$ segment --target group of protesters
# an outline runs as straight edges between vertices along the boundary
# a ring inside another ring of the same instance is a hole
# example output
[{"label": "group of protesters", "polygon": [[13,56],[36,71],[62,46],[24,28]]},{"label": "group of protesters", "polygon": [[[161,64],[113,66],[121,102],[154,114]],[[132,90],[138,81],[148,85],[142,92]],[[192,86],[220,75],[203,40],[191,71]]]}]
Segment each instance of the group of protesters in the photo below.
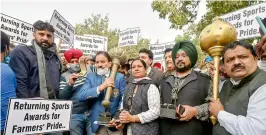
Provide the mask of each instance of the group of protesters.
[{"label": "group of protesters", "polygon": [[[77,135],[155,135],[257,135],[266,135],[266,71],[266,35],[261,34],[261,40],[255,47],[246,42],[240,41],[231,42],[224,48],[219,69],[220,73],[219,100],[212,99],[212,79],[215,69],[212,61],[202,60],[197,68],[198,53],[194,44],[189,41],[176,42],[173,48],[166,49],[164,53],[164,63],[153,63],[153,53],[147,49],[140,49],[138,58],[129,59],[120,66],[114,78],[110,77],[112,64],[112,57],[105,51],[100,51],[94,56],[86,56],[78,49],[70,49],[64,52],[58,52],[54,39],[54,28],[48,22],[38,21],[33,24],[34,29],[33,40],[25,45],[18,45],[10,51],[10,41],[7,35],[1,31],[1,135],[4,131],[9,98],[39,98],[69,100],[73,101],[73,106],[69,132],[63,132],[49,133],[49,135],[60,135],[64,134]],[[97,124],[97,122],[106,109],[102,104],[108,87],[112,87],[109,110],[112,119],[105,125]],[[217,118],[217,123],[213,125],[210,120],[210,116]],[[209,65],[205,73],[203,69],[205,65]],[[85,66],[85,74],[81,66]]]}]

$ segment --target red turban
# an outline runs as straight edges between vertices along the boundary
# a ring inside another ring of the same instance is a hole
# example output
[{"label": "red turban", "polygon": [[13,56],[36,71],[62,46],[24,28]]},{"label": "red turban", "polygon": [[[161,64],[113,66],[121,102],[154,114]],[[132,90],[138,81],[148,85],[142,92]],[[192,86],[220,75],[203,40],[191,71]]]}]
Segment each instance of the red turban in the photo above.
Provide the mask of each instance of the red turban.
[{"label": "red turban", "polygon": [[74,58],[78,59],[83,55],[82,51],[81,51],[77,49],[70,49],[66,51],[65,50],[64,55],[66,60],[70,63],[72,58],[73,60]]},{"label": "red turban", "polygon": [[164,69],[161,63],[154,63],[153,67],[155,67],[159,69],[161,69],[162,72],[164,72]]}]

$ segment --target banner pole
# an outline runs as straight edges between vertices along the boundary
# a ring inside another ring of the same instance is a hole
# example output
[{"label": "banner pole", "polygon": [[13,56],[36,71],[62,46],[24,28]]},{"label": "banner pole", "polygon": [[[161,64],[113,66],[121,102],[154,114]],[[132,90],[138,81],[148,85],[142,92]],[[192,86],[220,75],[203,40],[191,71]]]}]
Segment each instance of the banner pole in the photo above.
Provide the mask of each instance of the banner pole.
[{"label": "banner pole", "polygon": [[62,43],[62,39],[60,39],[57,47],[57,52],[61,51],[60,50],[60,47]]}]

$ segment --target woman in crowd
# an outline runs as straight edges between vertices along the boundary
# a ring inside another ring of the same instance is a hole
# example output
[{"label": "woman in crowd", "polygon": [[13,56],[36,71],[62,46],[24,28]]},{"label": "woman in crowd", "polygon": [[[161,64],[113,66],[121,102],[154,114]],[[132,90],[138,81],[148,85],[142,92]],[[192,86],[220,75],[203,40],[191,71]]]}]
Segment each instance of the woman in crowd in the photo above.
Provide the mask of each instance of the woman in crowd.
[{"label": "woman in crowd", "polygon": [[[159,92],[156,86],[152,83],[151,79],[147,77],[147,66],[143,60],[137,59],[132,62],[131,69],[132,73],[135,78],[133,82],[129,82],[126,87],[125,92],[123,97],[123,101],[120,108],[121,112],[117,115],[116,119],[119,119],[120,123],[116,124],[116,129],[123,129],[127,135],[159,135],[159,125],[156,119],[159,117],[160,111],[160,97]],[[112,122],[116,122],[119,120],[114,120]]]}]

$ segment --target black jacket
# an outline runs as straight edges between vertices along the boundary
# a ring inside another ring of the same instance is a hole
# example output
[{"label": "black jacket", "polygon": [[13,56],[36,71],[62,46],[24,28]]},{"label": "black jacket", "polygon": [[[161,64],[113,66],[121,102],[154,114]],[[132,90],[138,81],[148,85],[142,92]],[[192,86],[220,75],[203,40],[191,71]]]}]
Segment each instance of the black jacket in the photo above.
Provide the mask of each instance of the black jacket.
[{"label": "black jacket", "polygon": [[[9,64],[13,71],[15,72],[17,81],[17,90],[16,90],[18,99],[19,98],[27,98],[40,97],[39,77],[38,68],[37,57],[35,49],[32,47],[24,45],[19,45],[11,52],[10,57],[10,62]],[[50,81],[51,87],[54,91],[56,95],[57,97],[58,95],[59,90],[60,72],[60,62],[58,57],[56,53],[45,53],[44,55],[50,76]]]},{"label": "black jacket", "polygon": [[[210,79],[211,78],[206,75],[193,71],[192,71],[190,75],[186,77],[186,78],[181,86],[179,86],[179,91],[177,95],[178,97],[177,101],[177,105],[179,104],[183,105],[196,106],[201,105],[205,103],[205,99],[208,95],[209,85]],[[182,121],[164,118],[160,118],[160,129],[161,135],[206,135],[210,132],[207,131],[210,130],[211,132],[211,128],[206,130],[205,126],[205,122],[203,122],[195,118],[193,118],[189,121]],[[174,76],[170,75],[162,80],[161,83],[161,104],[167,103],[168,104],[172,104],[172,91],[175,81],[176,81]],[[208,132],[207,134],[206,131]]]}]

